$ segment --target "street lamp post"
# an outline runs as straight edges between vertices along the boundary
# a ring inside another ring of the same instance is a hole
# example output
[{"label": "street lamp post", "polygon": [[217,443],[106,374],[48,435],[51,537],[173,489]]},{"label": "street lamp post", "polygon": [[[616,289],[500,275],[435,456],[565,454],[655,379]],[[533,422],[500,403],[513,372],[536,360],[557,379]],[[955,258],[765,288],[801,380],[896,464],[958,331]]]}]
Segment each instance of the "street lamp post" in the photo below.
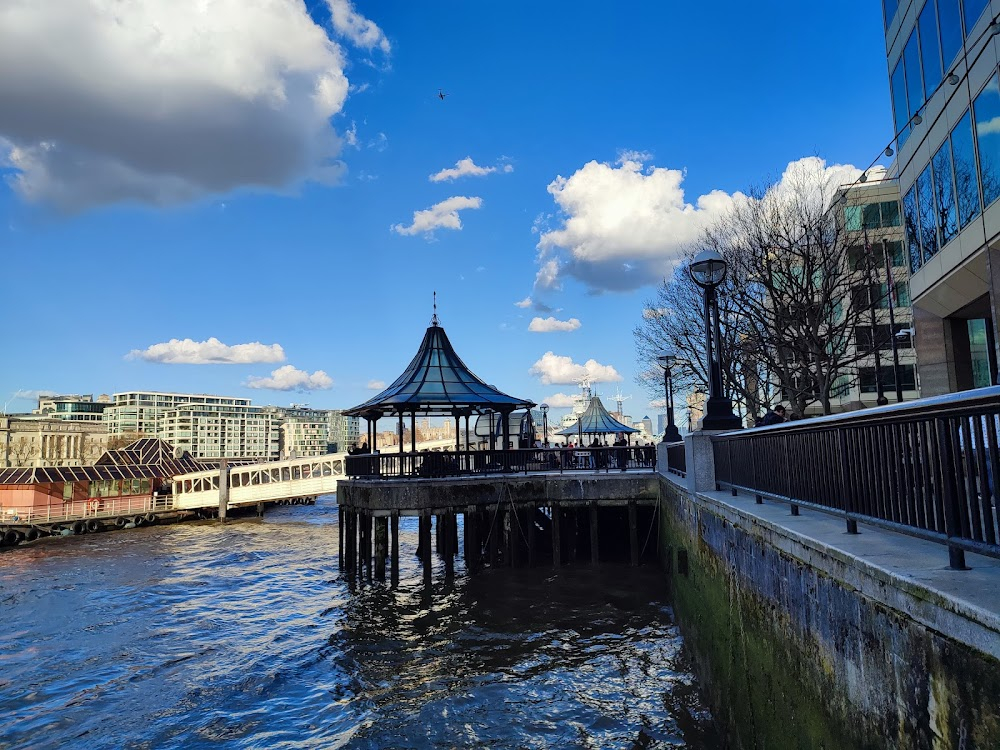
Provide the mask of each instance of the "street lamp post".
[{"label": "street lamp post", "polygon": [[548,436],[547,414],[550,407],[546,403],[542,403],[539,407],[542,413],[543,419],[543,447],[549,447]]},{"label": "street lamp post", "polygon": [[667,417],[667,424],[662,441],[666,443],[673,443],[682,440],[674,419],[672,375],[672,368],[677,360],[676,356],[662,351],[657,357],[658,362],[664,371],[665,405]]},{"label": "street lamp post", "polygon": [[709,387],[709,395],[705,408],[705,413],[700,425],[700,430],[727,430],[738,429],[742,426],[739,418],[734,415],[731,401],[724,395],[722,378],[720,325],[716,289],[724,280],[727,270],[727,263],[716,250],[705,250],[698,254],[687,269],[693,281],[705,291],[706,350]]}]

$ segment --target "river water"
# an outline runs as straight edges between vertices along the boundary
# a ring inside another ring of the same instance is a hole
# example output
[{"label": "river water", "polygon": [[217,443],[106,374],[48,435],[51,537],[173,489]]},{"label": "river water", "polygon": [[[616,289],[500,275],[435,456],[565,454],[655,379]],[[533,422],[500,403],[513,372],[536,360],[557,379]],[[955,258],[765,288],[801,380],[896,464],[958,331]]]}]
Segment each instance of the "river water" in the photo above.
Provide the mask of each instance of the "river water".
[{"label": "river water", "polygon": [[276,506],[264,519],[182,524],[50,540],[0,553],[0,748],[380,748],[525,747],[586,748],[716,747],[719,743],[681,650],[681,641],[665,602],[662,577],[653,565],[635,570],[619,566],[487,571],[468,578],[459,563],[454,584],[446,585],[439,569],[430,603],[421,596],[415,519],[402,520],[400,587],[363,586],[352,592],[337,571],[337,510],[332,495],[311,506]]}]

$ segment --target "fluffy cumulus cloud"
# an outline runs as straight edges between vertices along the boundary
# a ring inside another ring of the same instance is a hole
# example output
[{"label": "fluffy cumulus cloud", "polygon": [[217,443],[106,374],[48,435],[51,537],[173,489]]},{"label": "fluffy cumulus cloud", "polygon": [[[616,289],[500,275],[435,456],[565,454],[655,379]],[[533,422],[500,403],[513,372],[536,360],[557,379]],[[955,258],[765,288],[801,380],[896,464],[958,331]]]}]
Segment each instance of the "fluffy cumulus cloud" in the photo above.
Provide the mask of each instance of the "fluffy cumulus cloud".
[{"label": "fluffy cumulus cloud", "polygon": [[552,395],[545,399],[544,402],[553,408],[569,408],[575,405],[574,396],[560,392]]},{"label": "fluffy cumulus cloud", "polygon": [[[686,174],[680,170],[645,165],[649,154],[624,151],[616,164],[591,161],[568,177],[558,177],[547,187],[558,208],[557,226],[546,231],[539,226],[538,267],[535,283],[536,300],[539,292],[560,289],[564,277],[575,277],[593,291],[631,290],[654,283],[671,274],[686,248],[694,244],[709,225],[729,211],[736,201],[749,200],[745,195],[714,190],[689,202],[682,186]],[[806,172],[819,170],[831,184],[852,182],[861,172],[851,165],[829,165],[815,156],[789,163],[775,189],[780,191],[782,183],[797,180]]]},{"label": "fluffy cumulus cloud", "polygon": [[531,307],[532,303],[531,297],[530,296],[514,303],[514,305],[518,307],[523,309]]},{"label": "fluffy cumulus cloud", "polygon": [[552,351],[548,351],[530,368],[529,372],[540,379],[543,384],[574,384],[583,379],[587,379],[592,383],[610,382],[621,381],[622,377],[613,366],[600,364],[596,360],[591,359],[581,365],[576,363],[568,356],[555,355]]},{"label": "fluffy cumulus cloud", "polygon": [[458,161],[454,168],[447,168],[429,176],[429,180],[433,182],[451,181],[468,176],[484,176],[499,171],[509,173],[513,171],[513,166],[509,164],[504,164],[500,166],[495,166],[485,167],[476,165],[471,157],[467,157]]},{"label": "fluffy cumulus cloud", "polygon": [[191,339],[172,339],[167,342],[154,344],[143,350],[132,350],[126,358],[166,364],[247,364],[281,362],[286,358],[283,349],[279,344],[266,345],[259,342],[233,345],[226,345],[216,338],[212,337],[206,340],[198,342]]},{"label": "fluffy cumulus cloud", "polygon": [[432,235],[435,230],[440,228],[458,230],[463,227],[458,212],[465,209],[479,209],[482,205],[482,199],[478,197],[455,196],[440,202],[428,209],[414,212],[412,224],[408,226],[397,224],[392,226],[392,230],[402,235],[414,235],[419,234]]},{"label": "fluffy cumulus cloud", "polygon": [[385,381],[373,379],[373,380],[368,381],[366,388],[370,390],[379,391],[385,389],[386,385]]},{"label": "fluffy cumulus cloud", "polygon": [[574,317],[564,321],[553,317],[544,318],[538,317],[534,317],[529,325],[528,331],[541,333],[550,332],[567,332],[576,330],[580,328],[581,324],[579,320]]},{"label": "fluffy cumulus cloud", "polygon": [[250,377],[245,384],[247,388],[283,391],[309,392],[317,390],[325,390],[333,387],[333,381],[323,370],[318,370],[311,374],[306,371],[300,370],[291,365],[285,365],[273,371],[270,377]]},{"label": "fluffy cumulus cloud", "polygon": [[[11,186],[26,200],[51,204],[68,211],[123,201],[165,205],[243,188],[285,190],[305,180],[335,181],[344,171],[337,158],[341,142],[329,120],[342,109],[348,91],[344,52],[310,16],[302,0],[145,0],[139,3],[116,0],[11,0],[0,5],[0,167],[8,167]],[[388,43],[375,25],[357,15],[347,0],[329,0],[333,29],[356,44],[388,50]]]},{"label": "fluffy cumulus cloud", "polygon": [[337,33],[349,39],[354,45],[370,50],[377,48],[387,55],[391,52],[391,45],[383,32],[374,22],[361,16],[354,8],[349,0],[327,0],[327,4],[330,10],[332,25]]}]

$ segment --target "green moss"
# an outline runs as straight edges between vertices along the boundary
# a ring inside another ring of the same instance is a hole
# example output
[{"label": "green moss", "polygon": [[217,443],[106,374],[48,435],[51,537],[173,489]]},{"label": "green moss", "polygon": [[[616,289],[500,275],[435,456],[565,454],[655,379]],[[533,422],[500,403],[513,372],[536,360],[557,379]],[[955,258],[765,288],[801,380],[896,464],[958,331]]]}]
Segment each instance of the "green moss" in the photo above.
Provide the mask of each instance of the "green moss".
[{"label": "green moss", "polygon": [[[704,520],[694,504],[665,486],[661,519],[661,538],[665,553],[685,549],[689,557],[688,575],[679,575],[676,564],[667,566],[675,615],[708,702],[733,746],[741,748],[963,748],[1000,748],[1000,662],[925,629],[904,615],[863,599],[860,619],[843,632],[813,633],[778,604],[753,590],[742,575],[735,575],[727,558],[746,561],[735,548],[720,556],[705,540],[711,538],[739,546],[739,536],[729,536],[725,521]],[[805,564],[769,549],[765,555],[776,576]],[[847,644],[851,645],[854,675],[861,671],[866,698],[848,694]],[[828,594],[833,587],[850,597],[850,589],[820,576],[821,587]]]}]

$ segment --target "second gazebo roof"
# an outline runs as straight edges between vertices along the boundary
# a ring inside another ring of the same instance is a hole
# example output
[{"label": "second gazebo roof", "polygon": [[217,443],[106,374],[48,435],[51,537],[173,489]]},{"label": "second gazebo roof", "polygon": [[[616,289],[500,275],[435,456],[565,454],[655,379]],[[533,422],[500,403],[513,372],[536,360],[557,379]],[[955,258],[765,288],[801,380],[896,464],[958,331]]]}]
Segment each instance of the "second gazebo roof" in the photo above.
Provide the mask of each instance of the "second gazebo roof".
[{"label": "second gazebo roof", "polygon": [[625,425],[612,417],[598,397],[593,396],[588,407],[575,424],[557,433],[561,435],[570,435],[579,433],[590,434],[634,433],[639,431]]},{"label": "second gazebo roof", "polygon": [[347,416],[392,415],[403,413],[420,413],[430,415],[451,415],[458,412],[481,413],[489,411],[508,412],[534,406],[534,402],[508,395],[487,384],[470,371],[455,351],[443,329],[435,319],[427,329],[417,353],[405,370],[390,386],[373,398],[344,412]]}]

